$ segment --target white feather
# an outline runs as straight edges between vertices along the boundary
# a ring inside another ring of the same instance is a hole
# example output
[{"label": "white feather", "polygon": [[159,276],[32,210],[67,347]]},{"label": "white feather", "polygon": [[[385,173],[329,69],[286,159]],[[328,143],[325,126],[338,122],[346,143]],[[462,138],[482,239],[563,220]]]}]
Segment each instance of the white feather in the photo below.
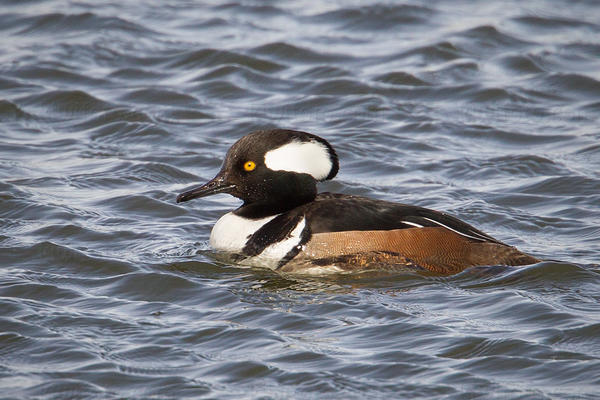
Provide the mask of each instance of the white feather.
[{"label": "white feather", "polygon": [[249,237],[265,224],[276,216],[270,216],[265,218],[254,220],[243,218],[230,212],[222,216],[217,222],[212,229],[209,241],[210,246],[215,250],[231,252],[241,252],[245,245]]},{"label": "white feather", "polygon": [[[230,212],[219,219],[213,228],[211,233],[209,242],[212,248],[216,250],[234,253],[240,253],[248,240],[256,231],[271,220],[277,216],[272,216],[256,220],[247,219],[236,215]],[[305,219],[303,218],[299,223],[285,239],[269,246],[261,253],[256,256],[245,259],[240,263],[247,265],[272,268],[273,269],[277,267],[280,260],[284,257],[296,246],[300,244],[302,232],[305,226]]]},{"label": "white feather", "polygon": [[305,218],[303,218],[293,230],[287,238],[279,242],[273,244],[269,246],[261,253],[255,257],[260,261],[261,259],[266,261],[269,260],[274,260],[279,261],[284,257],[296,246],[300,244],[301,238],[301,234],[304,229],[305,225]]},{"label": "white feather", "polygon": [[267,152],[265,155],[265,165],[272,170],[279,171],[287,171],[310,174],[317,180],[324,180],[329,174],[333,166],[329,152],[325,145],[316,141],[303,142],[299,141],[294,141],[278,148]]},{"label": "white feather", "polygon": [[456,233],[463,236],[477,240],[486,240],[487,238],[483,236],[479,235],[476,236],[470,235],[466,233],[458,231],[446,225],[445,225],[438,221],[425,217],[423,217],[423,218],[443,227]]},{"label": "white feather", "polygon": [[413,226],[419,228],[423,228],[423,225],[422,225],[415,223],[406,221],[402,220],[404,221],[401,221],[402,223]]}]

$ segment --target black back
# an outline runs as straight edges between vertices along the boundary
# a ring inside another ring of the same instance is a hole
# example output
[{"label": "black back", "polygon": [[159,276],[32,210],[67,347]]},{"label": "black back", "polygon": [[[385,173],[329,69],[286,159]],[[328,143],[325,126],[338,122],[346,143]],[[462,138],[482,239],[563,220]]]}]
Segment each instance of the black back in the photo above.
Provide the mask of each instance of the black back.
[{"label": "black back", "polygon": [[308,241],[311,235],[317,233],[352,231],[387,230],[415,228],[415,224],[424,227],[445,227],[473,241],[503,244],[499,241],[468,224],[450,215],[421,207],[389,202],[350,195],[327,193],[319,193],[315,200],[299,206],[276,217],[252,235],[243,250],[244,254],[248,256],[258,255],[271,244],[276,243],[287,238],[302,219],[306,218],[306,225],[301,235],[300,243],[282,261],[282,265],[296,255],[300,250],[300,246]]}]

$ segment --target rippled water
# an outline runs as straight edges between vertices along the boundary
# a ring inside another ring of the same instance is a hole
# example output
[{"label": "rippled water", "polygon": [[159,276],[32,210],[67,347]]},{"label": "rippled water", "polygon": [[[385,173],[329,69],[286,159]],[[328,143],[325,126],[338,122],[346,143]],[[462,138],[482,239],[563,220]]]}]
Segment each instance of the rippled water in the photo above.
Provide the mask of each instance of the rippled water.
[{"label": "rippled water", "polygon": [[[448,398],[593,399],[600,393],[600,7],[597,1],[425,2],[167,2],[24,1],[0,2],[0,342],[0,387],[4,398],[324,398]],[[176,205],[176,193],[214,176],[229,145],[250,130],[272,127],[302,129],[328,138],[339,151],[341,175],[321,189],[416,204],[452,213],[494,236],[548,261],[521,269],[475,268],[452,277],[373,273],[307,279],[218,263],[206,244],[213,222],[240,202],[224,195]]]}]

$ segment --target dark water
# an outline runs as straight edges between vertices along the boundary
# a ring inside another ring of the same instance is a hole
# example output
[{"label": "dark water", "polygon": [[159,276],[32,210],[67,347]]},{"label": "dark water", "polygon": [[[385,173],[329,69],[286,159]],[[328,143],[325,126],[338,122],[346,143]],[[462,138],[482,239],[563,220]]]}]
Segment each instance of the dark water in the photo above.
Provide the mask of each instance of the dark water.
[{"label": "dark water", "polygon": [[[83,398],[288,398],[593,399],[600,395],[600,3],[596,1],[428,2],[218,2],[172,1],[157,2],[35,1],[4,0],[0,4],[0,397],[52,399]],[[247,131],[271,127],[302,129],[324,136],[336,146],[342,161],[340,177],[321,189],[416,204],[453,213],[498,238],[549,261],[521,269],[478,268],[450,277],[378,273],[305,279],[217,263],[206,242],[215,219],[240,203],[224,195],[176,205],[175,194],[214,175],[227,148]]]}]

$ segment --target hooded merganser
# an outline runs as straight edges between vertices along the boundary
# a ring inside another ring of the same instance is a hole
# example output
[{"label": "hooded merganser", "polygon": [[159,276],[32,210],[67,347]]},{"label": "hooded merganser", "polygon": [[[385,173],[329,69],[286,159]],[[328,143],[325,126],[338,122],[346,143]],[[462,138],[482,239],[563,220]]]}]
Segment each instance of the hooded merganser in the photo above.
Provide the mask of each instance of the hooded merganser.
[{"label": "hooded merganser", "polygon": [[282,272],[321,273],[374,269],[417,268],[442,273],[457,273],[468,267],[488,265],[523,265],[535,263],[539,260],[499,241],[464,222],[447,214],[416,206],[394,203],[345,194],[317,193],[317,182],[331,179],[337,174],[339,167],[337,154],[327,141],[315,135],[299,131],[276,129],[256,131],[241,138],[229,149],[220,172],[206,184],[180,194],[177,198],[177,203],[218,193],[227,193],[243,200],[243,204],[235,210],[226,214],[217,221],[210,234],[210,246],[216,250],[233,254],[240,264],[268,267]]}]

